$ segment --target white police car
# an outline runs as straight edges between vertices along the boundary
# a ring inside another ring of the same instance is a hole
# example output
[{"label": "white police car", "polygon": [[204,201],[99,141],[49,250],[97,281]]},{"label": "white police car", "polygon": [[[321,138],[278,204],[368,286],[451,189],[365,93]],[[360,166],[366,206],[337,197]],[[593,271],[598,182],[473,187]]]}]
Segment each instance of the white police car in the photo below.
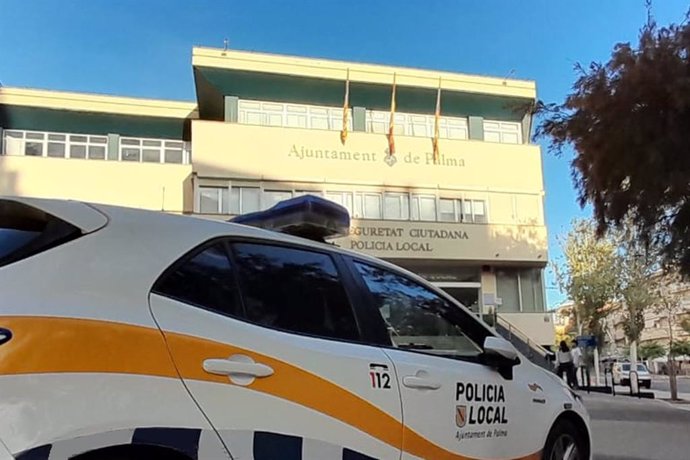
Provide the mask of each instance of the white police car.
[{"label": "white police car", "polygon": [[349,218],[343,208],[313,197],[287,201],[264,213],[239,217],[240,222],[284,231],[276,232],[244,225],[78,202],[15,198],[0,199],[0,459],[42,460],[237,459],[241,460],[494,459],[590,459],[588,416],[580,401],[558,378],[531,364],[509,344],[450,297],[418,277],[386,262],[313,240],[348,230]]}]

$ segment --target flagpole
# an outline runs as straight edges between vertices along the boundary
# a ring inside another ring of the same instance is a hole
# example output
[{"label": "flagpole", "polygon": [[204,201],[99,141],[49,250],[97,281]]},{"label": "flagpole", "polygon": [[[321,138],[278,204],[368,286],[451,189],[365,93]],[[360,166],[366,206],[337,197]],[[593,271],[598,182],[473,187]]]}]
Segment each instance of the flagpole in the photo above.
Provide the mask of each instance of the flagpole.
[{"label": "flagpole", "polygon": [[393,84],[391,98],[391,112],[390,117],[388,138],[389,148],[389,155],[395,155],[394,129],[395,122],[394,124],[396,105],[396,73],[394,73],[393,78]]},{"label": "flagpole", "polygon": [[437,93],[437,97],[436,101],[434,130],[433,143],[433,158],[434,164],[438,163],[439,157],[439,130],[441,106],[441,77],[439,77],[439,83]]},{"label": "flagpole", "polygon": [[349,102],[350,76],[350,70],[348,67],[347,71],[345,87],[345,92],[343,110],[343,124],[342,129],[340,135],[341,142],[344,146],[348,135]]}]

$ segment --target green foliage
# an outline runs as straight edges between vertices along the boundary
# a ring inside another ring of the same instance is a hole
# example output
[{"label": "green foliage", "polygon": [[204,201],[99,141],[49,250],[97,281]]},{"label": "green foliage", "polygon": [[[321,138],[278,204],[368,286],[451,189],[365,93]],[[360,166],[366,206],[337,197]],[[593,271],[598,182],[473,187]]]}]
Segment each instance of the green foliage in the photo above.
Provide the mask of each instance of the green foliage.
[{"label": "green foliage", "polygon": [[690,341],[686,340],[680,340],[675,342],[671,345],[670,350],[671,354],[675,357],[680,356],[690,356]]},{"label": "green foliage", "polygon": [[655,294],[650,281],[660,265],[660,256],[656,247],[646,242],[644,238],[637,234],[634,227],[629,220],[625,220],[626,225],[621,231],[617,232],[616,239],[618,243],[618,258],[620,270],[619,277],[619,295],[623,305],[623,328],[626,336],[630,342],[638,342],[645,325],[645,311],[655,303]]},{"label": "green foliage", "polygon": [[638,356],[644,360],[657,358],[662,357],[666,355],[666,351],[665,347],[658,343],[654,342],[646,343],[640,345],[638,349]]},{"label": "green foliage", "polygon": [[571,145],[576,150],[571,166],[581,205],[592,204],[599,235],[609,228],[621,228],[629,217],[637,233],[646,242],[660,243],[666,263],[678,263],[683,274],[690,274],[690,154],[690,25],[690,21],[660,28],[651,17],[642,29],[638,44],[622,43],[616,45],[607,63],[592,63],[589,67],[577,66],[579,76],[563,104],[539,104],[536,111],[543,117],[536,135],[550,138],[552,150],[559,153]]},{"label": "green foliage", "polygon": [[564,255],[564,260],[561,266],[555,265],[554,269],[558,283],[561,288],[575,304],[575,312],[576,322],[583,327],[583,331],[603,339],[601,320],[607,313],[607,308],[617,292],[618,278],[616,247],[615,242],[609,238],[599,238],[596,234],[595,225],[589,220],[576,220],[572,223],[570,232],[560,240]]}]

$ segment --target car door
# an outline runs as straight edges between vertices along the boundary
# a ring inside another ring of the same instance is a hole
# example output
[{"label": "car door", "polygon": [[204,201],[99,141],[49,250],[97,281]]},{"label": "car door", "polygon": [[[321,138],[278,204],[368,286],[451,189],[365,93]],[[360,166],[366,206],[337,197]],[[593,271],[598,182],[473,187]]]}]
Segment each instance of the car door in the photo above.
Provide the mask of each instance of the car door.
[{"label": "car door", "polygon": [[[167,271],[155,285],[150,300],[151,310],[165,337],[175,364],[190,393],[210,420],[234,458],[243,460],[296,459],[399,459],[402,440],[402,415],[397,382],[391,378],[393,364],[377,344],[368,343],[362,332],[366,328],[357,312],[357,292],[348,288],[350,276],[338,255],[299,246],[288,246],[270,242],[220,240],[206,244],[184,257]],[[218,459],[217,452],[200,453],[200,458]]]},{"label": "car door", "polygon": [[402,397],[404,423],[403,458],[448,459],[473,458],[511,459],[522,458],[538,458],[553,416],[546,409],[546,399],[529,379],[529,373],[519,365],[503,376],[494,368],[483,364],[482,347],[485,338],[493,334],[467,311],[425,285],[401,273],[366,262],[354,261],[352,267],[369,289],[374,307],[380,311],[391,333],[392,347],[386,349],[386,353],[393,361]]}]

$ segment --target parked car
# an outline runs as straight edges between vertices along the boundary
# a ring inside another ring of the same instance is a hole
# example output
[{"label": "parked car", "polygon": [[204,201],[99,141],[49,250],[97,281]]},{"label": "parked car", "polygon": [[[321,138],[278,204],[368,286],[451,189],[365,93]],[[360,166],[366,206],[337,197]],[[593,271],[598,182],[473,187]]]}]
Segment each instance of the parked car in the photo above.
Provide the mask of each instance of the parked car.
[{"label": "parked car", "polygon": [[[418,276],[379,259],[306,238],[246,225],[80,202],[9,198],[0,200],[0,442],[19,460],[115,459],[119,460],[316,459],[555,459],[590,460],[589,417],[580,397],[556,377],[528,361],[510,344],[449,295]],[[284,205],[263,217],[272,230],[302,228],[304,234],[319,234],[318,199]],[[333,209],[322,218],[325,228],[336,222],[341,234],[349,230],[349,215],[341,219]],[[292,219],[315,219],[309,226]]]},{"label": "parked car", "polygon": [[[627,362],[619,362],[614,364],[612,372],[614,383],[623,386],[630,386],[630,377],[631,363]],[[647,389],[651,388],[651,374],[645,364],[638,362],[636,371],[638,378],[639,386]]]}]

